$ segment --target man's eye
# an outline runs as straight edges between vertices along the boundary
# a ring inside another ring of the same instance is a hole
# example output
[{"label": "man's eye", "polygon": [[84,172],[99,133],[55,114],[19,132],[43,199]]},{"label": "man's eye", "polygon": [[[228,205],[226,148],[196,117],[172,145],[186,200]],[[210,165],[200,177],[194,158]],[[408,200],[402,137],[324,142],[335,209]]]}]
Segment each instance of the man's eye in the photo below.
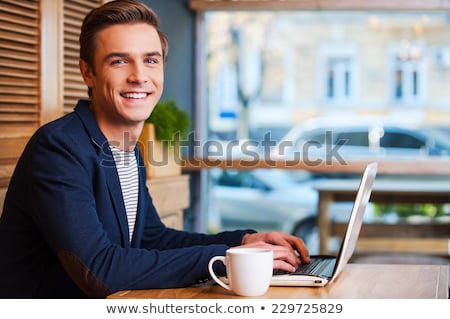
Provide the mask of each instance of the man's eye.
[{"label": "man's eye", "polygon": [[117,65],[124,64],[125,62],[125,60],[123,59],[116,59],[118,60],[113,60],[111,63],[111,65]]},{"label": "man's eye", "polygon": [[157,64],[159,62],[158,59],[152,58],[147,58],[145,61],[145,63],[153,64]]}]

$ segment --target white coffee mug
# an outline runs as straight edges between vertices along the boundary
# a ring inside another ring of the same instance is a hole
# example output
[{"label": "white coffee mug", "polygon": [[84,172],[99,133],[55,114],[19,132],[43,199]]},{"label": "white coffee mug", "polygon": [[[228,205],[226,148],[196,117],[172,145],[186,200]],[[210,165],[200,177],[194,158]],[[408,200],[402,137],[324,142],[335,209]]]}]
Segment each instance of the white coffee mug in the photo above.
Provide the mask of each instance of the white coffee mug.
[{"label": "white coffee mug", "polygon": [[[226,251],[226,256],[214,256],[209,262],[208,266],[209,272],[213,279],[220,285],[226,289],[234,292],[235,294],[243,296],[260,296],[265,294],[269,287],[273,271],[273,251],[268,249],[254,248],[231,248]],[[228,283],[225,282],[214,273],[213,265],[216,261],[220,261],[226,266],[227,278]]]}]

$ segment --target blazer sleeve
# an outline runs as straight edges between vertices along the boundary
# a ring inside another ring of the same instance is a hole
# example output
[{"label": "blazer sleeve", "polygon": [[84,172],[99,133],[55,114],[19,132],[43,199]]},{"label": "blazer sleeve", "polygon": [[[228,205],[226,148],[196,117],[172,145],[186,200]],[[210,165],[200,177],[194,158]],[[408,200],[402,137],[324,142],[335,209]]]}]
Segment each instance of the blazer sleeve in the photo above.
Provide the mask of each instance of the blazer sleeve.
[{"label": "blazer sleeve", "polygon": [[242,244],[243,236],[248,233],[253,233],[257,232],[251,229],[242,230],[226,231],[215,234],[207,234],[182,231],[165,227],[161,221],[159,216],[152,202],[151,196],[147,193],[142,196],[145,196],[147,210],[146,208],[145,228],[142,235],[141,247],[149,249],[169,249],[194,246],[200,245],[201,246],[219,244],[225,245],[229,247],[237,246]]}]

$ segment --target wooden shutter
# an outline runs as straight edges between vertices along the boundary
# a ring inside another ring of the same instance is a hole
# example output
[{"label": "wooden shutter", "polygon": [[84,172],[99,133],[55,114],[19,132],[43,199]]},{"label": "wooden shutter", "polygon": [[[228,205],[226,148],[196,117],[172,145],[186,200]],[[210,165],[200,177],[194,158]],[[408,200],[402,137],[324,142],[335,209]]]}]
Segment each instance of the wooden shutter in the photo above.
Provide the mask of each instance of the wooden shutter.
[{"label": "wooden shutter", "polygon": [[40,99],[40,43],[39,39],[40,27],[39,3],[35,1],[27,1],[1,0],[0,5],[0,138],[14,138],[30,136],[39,125]]},{"label": "wooden shutter", "polygon": [[29,138],[39,125],[40,117],[40,43],[39,39],[40,33],[40,14],[38,1],[32,1],[0,0],[0,7],[0,204],[5,191],[4,187],[8,184],[16,162]]},{"label": "wooden shutter", "polygon": [[[60,116],[65,112],[71,111],[79,98],[87,97],[87,90],[78,71],[78,36],[83,18],[91,10],[104,1],[96,0],[0,0],[0,195],[4,194],[4,189],[8,184],[17,160],[30,137],[42,123]],[[50,34],[50,41],[45,41],[48,34]],[[59,66],[61,59],[63,72]],[[64,99],[64,109],[60,104]],[[47,77],[53,81],[46,81]]]},{"label": "wooden shutter", "polygon": [[97,0],[64,0],[64,11],[64,73],[64,113],[71,112],[79,99],[86,99],[88,98],[86,85],[84,83],[80,73],[78,65],[79,55],[79,35],[82,22],[87,13],[94,8],[99,6],[102,1]]}]

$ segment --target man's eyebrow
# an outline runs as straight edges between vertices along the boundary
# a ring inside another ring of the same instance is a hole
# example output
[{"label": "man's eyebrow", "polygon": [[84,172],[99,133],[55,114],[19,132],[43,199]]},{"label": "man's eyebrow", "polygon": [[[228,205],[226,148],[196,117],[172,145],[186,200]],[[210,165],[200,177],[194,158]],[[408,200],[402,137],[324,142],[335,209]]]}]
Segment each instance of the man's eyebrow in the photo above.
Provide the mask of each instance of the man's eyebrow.
[{"label": "man's eyebrow", "polygon": [[162,55],[161,53],[157,51],[152,51],[154,52],[149,52],[145,55],[148,56],[162,56]]},{"label": "man's eyebrow", "polygon": [[[128,57],[129,55],[128,53],[118,52],[112,52],[107,55],[106,54],[105,60],[110,60],[108,59],[120,57],[121,58]],[[145,56],[149,57],[152,56],[157,56],[162,57],[162,55],[160,52],[156,51],[151,51],[153,52],[149,52],[145,53]]]},{"label": "man's eyebrow", "polygon": [[112,52],[107,55],[106,55],[104,59],[105,61],[111,59],[111,58],[122,57],[126,57],[130,54],[118,52]]}]

